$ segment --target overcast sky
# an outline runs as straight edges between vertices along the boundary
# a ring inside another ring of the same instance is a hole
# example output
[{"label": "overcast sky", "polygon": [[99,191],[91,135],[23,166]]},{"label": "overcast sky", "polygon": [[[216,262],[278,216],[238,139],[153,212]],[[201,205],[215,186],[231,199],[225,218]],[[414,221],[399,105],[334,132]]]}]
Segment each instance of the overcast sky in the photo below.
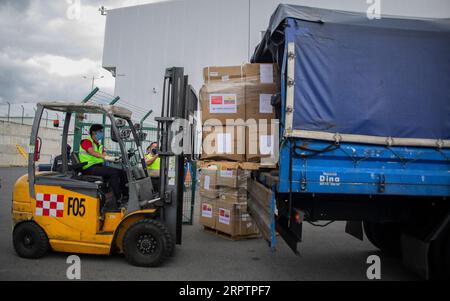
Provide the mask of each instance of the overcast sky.
[{"label": "overcast sky", "polygon": [[[112,94],[114,90],[114,80],[110,73],[101,69],[105,22],[106,18],[99,13],[98,8],[102,5],[110,9],[125,6],[155,2],[154,0],[24,0],[0,0],[0,104],[8,101],[13,103],[52,100],[79,101],[91,90],[91,81],[82,77],[105,76],[94,83],[102,89]],[[75,5],[77,1],[81,4],[79,14]]]}]

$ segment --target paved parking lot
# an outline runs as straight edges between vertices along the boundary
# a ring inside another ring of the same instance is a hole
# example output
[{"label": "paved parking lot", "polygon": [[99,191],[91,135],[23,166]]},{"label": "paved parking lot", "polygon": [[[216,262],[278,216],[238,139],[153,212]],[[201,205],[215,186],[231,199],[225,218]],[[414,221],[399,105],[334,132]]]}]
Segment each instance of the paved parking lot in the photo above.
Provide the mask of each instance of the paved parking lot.
[{"label": "paved parking lot", "polygon": [[[335,223],[325,228],[316,228],[307,224],[304,228],[304,241],[300,247],[301,256],[295,256],[280,238],[277,252],[272,253],[263,239],[240,241],[229,241],[206,232],[198,225],[196,217],[194,226],[183,226],[183,244],[177,247],[175,256],[159,268],[139,268],[128,265],[123,256],[115,255],[110,257],[100,256],[81,255],[81,280],[301,280],[366,280],[367,257],[373,254],[381,256],[381,274],[383,280],[416,280],[415,276],[405,269],[397,259],[385,257],[367,241],[362,242],[344,233],[344,223]],[[0,280],[66,280],[66,259],[69,254],[51,253],[40,260],[30,260],[19,258],[14,252],[11,240],[11,201],[13,184],[18,177],[26,172],[26,168],[0,168],[1,189],[0,194]]]}]

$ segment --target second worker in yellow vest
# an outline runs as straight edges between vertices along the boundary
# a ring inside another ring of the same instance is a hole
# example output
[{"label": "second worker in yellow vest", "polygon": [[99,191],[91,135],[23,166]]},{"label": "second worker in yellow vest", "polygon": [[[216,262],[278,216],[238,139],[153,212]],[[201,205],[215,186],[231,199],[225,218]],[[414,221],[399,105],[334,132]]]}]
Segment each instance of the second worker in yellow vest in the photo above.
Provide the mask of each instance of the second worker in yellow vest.
[{"label": "second worker in yellow vest", "polygon": [[156,142],[152,142],[147,148],[147,153],[145,156],[145,160],[147,167],[148,172],[150,177],[151,177],[154,190],[157,192],[159,191],[159,185],[160,159],[158,153],[158,143]]}]

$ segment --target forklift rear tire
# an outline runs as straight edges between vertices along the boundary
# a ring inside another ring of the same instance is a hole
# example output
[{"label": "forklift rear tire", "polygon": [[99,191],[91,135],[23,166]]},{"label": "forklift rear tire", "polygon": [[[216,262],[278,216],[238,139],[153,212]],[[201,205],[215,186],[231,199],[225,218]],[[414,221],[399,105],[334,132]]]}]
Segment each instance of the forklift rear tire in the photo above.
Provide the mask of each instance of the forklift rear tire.
[{"label": "forklift rear tire", "polygon": [[369,241],[376,247],[382,251],[390,255],[397,256],[401,256],[401,232],[399,224],[393,223],[379,223],[364,221],[363,224],[365,233]]},{"label": "forklift rear tire", "polygon": [[50,248],[48,238],[44,230],[38,225],[34,222],[28,221],[30,222],[23,222],[19,224],[14,228],[13,233],[13,245],[16,252],[20,257],[27,258],[35,259],[43,257],[47,253]]},{"label": "forklift rear tire", "polygon": [[143,219],[135,223],[128,228],[124,236],[123,243],[124,255],[129,263],[136,266],[153,267],[160,265],[167,257],[170,257],[174,249],[174,244],[170,233],[166,226],[157,220],[149,219]]}]

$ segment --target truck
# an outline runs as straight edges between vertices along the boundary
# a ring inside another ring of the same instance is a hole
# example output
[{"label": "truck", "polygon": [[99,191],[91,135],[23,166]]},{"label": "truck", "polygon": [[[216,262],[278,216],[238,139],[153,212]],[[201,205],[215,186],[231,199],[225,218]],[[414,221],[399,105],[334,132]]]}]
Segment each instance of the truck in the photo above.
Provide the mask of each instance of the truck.
[{"label": "truck", "polygon": [[279,121],[279,142],[278,169],[270,171],[254,171],[249,182],[249,210],[270,246],[276,250],[277,234],[298,254],[298,243],[302,241],[302,225],[306,222],[320,226],[336,221],[346,221],[346,232],[361,240],[365,237],[383,252],[402,258],[404,264],[425,279],[450,278],[450,19],[424,19],[382,16],[378,19],[365,14],[280,4],[272,15],[267,31],[252,56],[251,63],[273,63],[279,65],[279,93],[270,100]]}]

